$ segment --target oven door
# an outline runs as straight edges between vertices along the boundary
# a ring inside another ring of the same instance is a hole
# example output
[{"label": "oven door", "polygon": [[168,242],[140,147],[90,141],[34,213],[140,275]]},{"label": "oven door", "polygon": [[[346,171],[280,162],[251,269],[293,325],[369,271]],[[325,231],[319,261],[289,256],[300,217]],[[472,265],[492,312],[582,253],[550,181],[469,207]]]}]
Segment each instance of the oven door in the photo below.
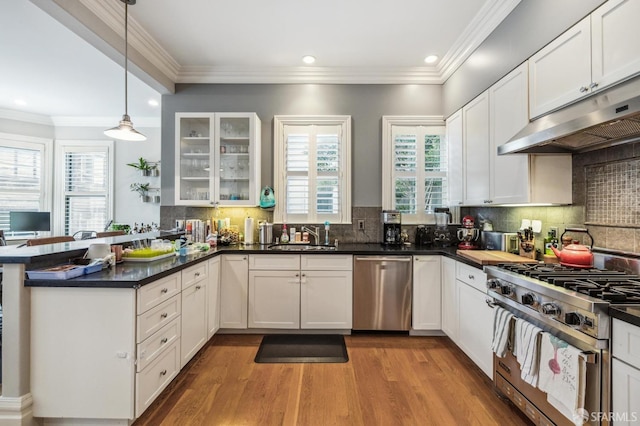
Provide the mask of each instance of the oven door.
[{"label": "oven door", "polygon": [[[576,338],[573,334],[569,334],[549,324],[549,319],[530,309],[518,306],[517,302],[488,289],[488,295],[494,298],[492,303],[510,311],[516,316],[533,324],[545,331],[563,340],[587,354],[585,394],[585,409],[589,414],[589,420],[584,424],[597,425],[609,424],[600,421],[600,413],[608,413],[610,405],[609,400],[609,366],[610,360],[609,349],[597,349],[608,345],[600,341],[594,343],[593,337]],[[513,354],[508,354],[503,359],[494,355],[494,382],[498,390],[510,399],[536,424],[545,424],[550,421],[557,425],[573,425],[573,422],[562,414],[547,402],[547,394],[521,380],[520,366]]]}]

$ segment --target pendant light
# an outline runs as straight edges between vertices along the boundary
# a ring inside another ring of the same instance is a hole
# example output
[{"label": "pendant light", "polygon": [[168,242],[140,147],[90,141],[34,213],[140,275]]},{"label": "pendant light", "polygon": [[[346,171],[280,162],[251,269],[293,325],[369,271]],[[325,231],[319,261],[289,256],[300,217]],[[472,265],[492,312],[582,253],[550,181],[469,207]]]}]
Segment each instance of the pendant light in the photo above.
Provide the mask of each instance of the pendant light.
[{"label": "pendant light", "polygon": [[136,0],[121,0],[125,5],[125,75],[125,112],[118,126],[104,131],[105,135],[115,139],[129,141],[143,141],[147,139],[144,135],[135,130],[128,114],[128,5],[135,5]]}]

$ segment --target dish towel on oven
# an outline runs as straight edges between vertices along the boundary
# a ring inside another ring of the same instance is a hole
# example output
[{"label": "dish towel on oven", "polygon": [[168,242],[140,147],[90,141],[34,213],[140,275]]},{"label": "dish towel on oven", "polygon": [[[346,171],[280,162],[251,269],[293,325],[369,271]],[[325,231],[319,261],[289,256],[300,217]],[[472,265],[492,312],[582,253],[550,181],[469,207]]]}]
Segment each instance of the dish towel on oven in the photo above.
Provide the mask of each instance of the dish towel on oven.
[{"label": "dish towel on oven", "polygon": [[495,306],[494,310],[493,333],[492,350],[498,357],[504,357],[506,353],[510,335],[511,327],[511,319],[515,316],[508,311],[498,306]]},{"label": "dish towel on oven", "polygon": [[514,354],[521,368],[521,378],[527,383],[533,386],[537,385],[538,376],[539,354],[539,337],[542,329],[520,318],[516,318],[515,322],[514,339]]},{"label": "dish towel on oven", "polygon": [[547,401],[569,419],[582,425],[582,417],[579,410],[584,408],[586,373],[585,359],[581,351],[547,332],[542,332],[538,388],[547,393]]}]

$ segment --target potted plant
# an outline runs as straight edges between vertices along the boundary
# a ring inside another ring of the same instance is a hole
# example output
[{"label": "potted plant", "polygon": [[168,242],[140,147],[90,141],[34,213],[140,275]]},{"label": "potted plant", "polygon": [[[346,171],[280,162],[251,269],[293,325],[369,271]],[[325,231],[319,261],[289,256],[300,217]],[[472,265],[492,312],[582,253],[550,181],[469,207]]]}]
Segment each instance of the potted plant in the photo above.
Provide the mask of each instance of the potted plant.
[{"label": "potted plant", "polygon": [[159,162],[149,162],[142,157],[140,157],[137,163],[128,163],[127,165],[139,170],[142,176],[149,177],[155,177],[159,176],[159,171],[158,166]]},{"label": "potted plant", "polygon": [[132,183],[130,186],[131,190],[137,192],[140,196],[142,202],[150,202],[151,198],[148,194],[150,188],[150,184],[148,183]]}]

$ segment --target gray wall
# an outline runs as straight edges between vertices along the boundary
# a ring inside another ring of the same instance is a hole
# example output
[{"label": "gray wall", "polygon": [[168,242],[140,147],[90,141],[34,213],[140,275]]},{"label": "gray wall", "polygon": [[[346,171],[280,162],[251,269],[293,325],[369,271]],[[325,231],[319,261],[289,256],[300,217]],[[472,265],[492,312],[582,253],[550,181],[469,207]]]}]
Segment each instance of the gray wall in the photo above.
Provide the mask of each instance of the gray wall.
[{"label": "gray wall", "polygon": [[443,114],[447,117],[481,93],[566,30],[604,2],[603,0],[523,0],[474,52],[468,59],[443,85]]},{"label": "gray wall", "polygon": [[162,101],[162,205],[174,205],[175,135],[175,112],[256,112],[262,122],[262,185],[273,185],[273,115],[350,115],[352,119],[352,198],[353,206],[365,207],[381,205],[381,116],[386,115],[442,115],[442,87],[438,85],[329,85],[307,84],[277,85],[266,84],[260,85],[178,84],[174,95],[164,95]]},{"label": "gray wall", "polygon": [[19,135],[43,138],[50,139],[54,139],[55,128],[51,125],[40,124],[17,120],[2,118],[0,118],[0,133],[14,134]]}]

